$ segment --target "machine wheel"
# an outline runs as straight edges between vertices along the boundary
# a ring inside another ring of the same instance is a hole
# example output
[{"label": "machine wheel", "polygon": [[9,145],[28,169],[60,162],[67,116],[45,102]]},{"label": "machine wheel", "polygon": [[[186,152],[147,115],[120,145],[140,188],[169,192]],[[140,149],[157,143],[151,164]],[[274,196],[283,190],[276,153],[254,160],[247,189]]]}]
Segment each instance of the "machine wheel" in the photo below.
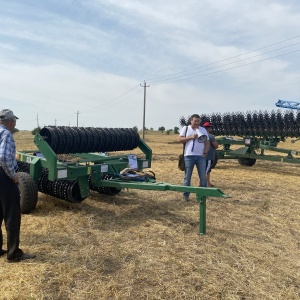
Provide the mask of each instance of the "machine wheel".
[{"label": "machine wheel", "polygon": [[22,214],[26,214],[29,213],[35,209],[37,204],[38,198],[38,189],[36,183],[28,173],[20,172],[18,172],[19,180],[20,199],[21,211]]},{"label": "machine wheel", "polygon": [[77,180],[74,180],[73,183],[72,183],[69,185],[67,193],[68,193],[68,201],[74,203],[79,203],[83,201],[86,197],[81,197],[80,188]]},{"label": "machine wheel", "polygon": [[213,168],[211,169],[215,168],[216,164],[217,166],[218,160],[218,156],[216,152],[215,155],[211,168]]},{"label": "machine wheel", "polygon": [[240,165],[247,166],[252,166],[256,163],[256,159],[250,158],[239,158],[238,161]]}]

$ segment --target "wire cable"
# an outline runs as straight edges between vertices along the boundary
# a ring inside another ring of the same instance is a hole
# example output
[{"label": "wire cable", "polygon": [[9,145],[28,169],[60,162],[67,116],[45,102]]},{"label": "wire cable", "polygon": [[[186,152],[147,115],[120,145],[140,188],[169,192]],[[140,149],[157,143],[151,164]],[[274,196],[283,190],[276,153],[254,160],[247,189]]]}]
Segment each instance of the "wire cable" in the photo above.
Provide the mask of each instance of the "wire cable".
[{"label": "wire cable", "polygon": [[229,70],[238,68],[253,64],[264,61],[279,57],[293,53],[300,51],[300,49],[297,49],[297,50],[286,53],[271,57],[260,60],[253,62],[252,62],[238,66],[233,67],[213,72],[203,74],[199,74],[199,75],[182,78],[166,81],[163,82],[153,83],[150,85],[154,85],[163,84],[169,82],[173,82],[182,80],[191,79],[196,77],[209,75],[222,72]]},{"label": "wire cable", "polygon": [[[221,60],[207,64],[203,65],[190,69],[185,70],[180,72],[173,73],[167,74],[169,75],[164,75],[154,78],[147,79],[147,82],[150,82],[151,84],[155,84],[160,81],[169,80],[173,78],[176,78],[184,76],[185,74],[183,73],[188,73],[186,75],[190,75],[189,72],[195,70],[219,63],[225,61],[244,55],[266,48],[294,39],[300,37],[300,35],[297,35],[297,36],[278,42],[262,47],[258,48],[254,50],[250,51],[234,56]],[[265,54],[276,51],[299,44],[300,42],[298,42],[293,44],[273,50],[260,54],[247,58],[246,58],[239,60],[226,64],[224,65],[232,64],[241,61]],[[198,72],[202,72],[207,70],[217,68],[221,66],[217,66],[207,69],[198,71]],[[165,78],[166,79],[157,80],[161,78]],[[179,74],[184,74],[180,76],[179,75]]]},{"label": "wire cable", "polygon": [[[132,91],[139,87],[139,85],[138,85],[136,86],[135,86],[126,92],[108,101],[101,104],[95,106],[91,106],[89,110],[82,111],[82,113],[91,111],[92,110],[96,108],[100,108],[105,105],[110,104],[109,106],[114,104],[115,102],[117,103],[121,101],[116,102],[116,100],[117,100],[128,94]],[[123,99],[124,100],[131,96],[133,96],[131,95]],[[135,94],[137,93],[132,94],[134,95]]]},{"label": "wire cable", "polygon": [[[213,72],[195,75],[196,76],[192,76],[176,79],[171,79],[155,83],[151,83],[151,85],[155,85],[162,84],[170,82],[178,81],[183,80],[190,79],[201,76],[209,75],[222,72],[229,70],[230,70],[243,67],[246,66],[260,62],[272,59],[278,57],[286,55],[300,51],[300,49],[298,49],[296,50],[278,55],[271,57],[270,57],[256,61],[245,64],[238,66],[233,67]],[[205,71],[208,71],[215,68],[210,68],[212,69],[208,69]],[[190,75],[194,75],[192,74],[187,74],[187,76]],[[200,72],[195,72],[198,73]]]}]

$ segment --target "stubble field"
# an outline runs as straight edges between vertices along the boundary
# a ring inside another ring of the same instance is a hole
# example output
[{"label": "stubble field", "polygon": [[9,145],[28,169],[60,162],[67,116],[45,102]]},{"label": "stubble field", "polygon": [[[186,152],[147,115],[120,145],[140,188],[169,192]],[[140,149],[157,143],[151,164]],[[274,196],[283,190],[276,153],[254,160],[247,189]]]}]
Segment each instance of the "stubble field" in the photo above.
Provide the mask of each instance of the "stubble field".
[{"label": "stubble field", "polygon": [[[1,269],[0,280],[0,299],[173,299],[300,299],[300,223],[299,212],[300,164],[277,163],[260,160],[252,167],[240,166],[236,160],[220,160],[211,175],[213,183],[232,198],[210,198],[207,202],[207,235],[199,235],[199,208],[193,194],[191,203],[183,203],[179,192],[163,192],[136,190],[124,190],[114,197],[102,195],[92,191],[89,197],[79,204],[72,204],[40,193],[37,208],[32,214],[22,215],[21,236],[21,248],[26,252],[37,254],[37,259],[15,264],[7,263],[5,257],[0,258]],[[183,147],[176,143],[177,135],[146,133],[146,141],[153,151],[152,171],[156,174],[157,181],[182,184],[184,174],[177,169],[177,157]],[[20,132],[15,135],[17,150],[33,149],[33,136],[28,132]],[[300,150],[300,142],[293,144],[288,141],[278,146]],[[198,183],[194,172],[193,185]],[[2,230],[6,238],[3,224]]]}]

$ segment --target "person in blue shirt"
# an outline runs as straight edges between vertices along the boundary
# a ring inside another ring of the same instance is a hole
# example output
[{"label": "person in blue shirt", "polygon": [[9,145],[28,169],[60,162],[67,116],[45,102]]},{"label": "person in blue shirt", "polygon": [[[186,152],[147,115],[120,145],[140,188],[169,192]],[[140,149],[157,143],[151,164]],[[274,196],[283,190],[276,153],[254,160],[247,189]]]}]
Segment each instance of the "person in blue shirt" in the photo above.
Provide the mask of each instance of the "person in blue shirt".
[{"label": "person in blue shirt", "polygon": [[[7,260],[10,262],[18,262],[27,259],[32,259],[36,255],[26,254],[19,248],[20,238],[21,213],[20,202],[20,192],[18,186],[19,178],[16,171],[17,167],[15,142],[12,134],[16,125],[17,118],[10,109],[4,109],[0,111],[0,257],[7,253]],[[3,237],[1,227],[3,220],[4,220],[7,236],[7,250],[3,250]]]}]

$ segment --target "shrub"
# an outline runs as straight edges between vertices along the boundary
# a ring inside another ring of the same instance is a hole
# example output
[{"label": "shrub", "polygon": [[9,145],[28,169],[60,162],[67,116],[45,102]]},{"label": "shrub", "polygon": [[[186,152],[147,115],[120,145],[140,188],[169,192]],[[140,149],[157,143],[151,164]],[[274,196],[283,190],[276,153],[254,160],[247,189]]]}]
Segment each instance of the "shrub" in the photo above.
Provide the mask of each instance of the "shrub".
[{"label": "shrub", "polygon": [[42,129],[39,127],[36,128],[32,130],[32,135],[34,135],[40,131]]}]

